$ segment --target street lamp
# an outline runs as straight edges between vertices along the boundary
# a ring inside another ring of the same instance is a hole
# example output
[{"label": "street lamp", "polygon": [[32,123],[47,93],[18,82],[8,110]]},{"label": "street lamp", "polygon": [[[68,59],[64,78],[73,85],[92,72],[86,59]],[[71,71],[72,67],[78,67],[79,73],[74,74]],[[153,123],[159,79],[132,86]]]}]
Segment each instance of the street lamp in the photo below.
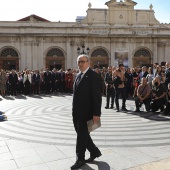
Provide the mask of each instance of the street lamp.
[{"label": "street lamp", "polygon": [[89,54],[90,48],[88,46],[85,53],[85,45],[82,45],[82,53],[80,47],[77,48],[77,53],[80,54]]}]

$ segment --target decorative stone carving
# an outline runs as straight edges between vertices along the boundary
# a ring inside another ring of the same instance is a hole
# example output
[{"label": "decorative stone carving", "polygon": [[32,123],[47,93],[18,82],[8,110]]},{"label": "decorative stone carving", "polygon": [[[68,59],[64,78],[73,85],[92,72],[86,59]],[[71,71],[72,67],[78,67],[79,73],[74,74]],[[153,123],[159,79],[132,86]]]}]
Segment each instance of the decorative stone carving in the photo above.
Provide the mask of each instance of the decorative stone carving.
[{"label": "decorative stone carving", "polygon": [[13,50],[15,49],[10,48],[6,48],[1,52],[1,56],[0,57],[18,57],[18,55],[17,51]]},{"label": "decorative stone carving", "polygon": [[38,46],[39,45],[39,41],[32,37],[28,37],[25,39],[26,38],[23,39],[24,43],[24,45],[34,45]]},{"label": "decorative stone carving", "polygon": [[83,41],[81,41],[80,44],[82,46],[86,43]]},{"label": "decorative stone carving", "polygon": [[92,6],[92,5],[89,1],[88,7],[91,8]]},{"label": "decorative stone carving", "polygon": [[97,57],[95,56],[100,57],[109,57],[107,51],[101,48],[99,48],[94,51],[93,52],[91,55],[91,57]]},{"label": "decorative stone carving", "polygon": [[88,33],[95,34],[109,34],[111,32],[108,30],[92,30]]},{"label": "decorative stone carving", "polygon": [[64,55],[63,51],[57,48],[55,48],[51,49],[49,52],[48,50],[47,57],[64,57]]},{"label": "decorative stone carving", "polygon": [[70,44],[72,47],[75,43],[75,41],[71,40],[70,43]]},{"label": "decorative stone carving", "polygon": [[150,53],[147,49],[142,48],[140,49],[139,50],[135,52],[134,57],[147,57],[151,58],[151,54]]},{"label": "decorative stone carving", "polygon": [[151,3],[149,7],[151,11],[152,9],[153,11],[153,5]]},{"label": "decorative stone carving", "polygon": [[123,15],[122,14],[118,17],[121,19],[123,19]]}]

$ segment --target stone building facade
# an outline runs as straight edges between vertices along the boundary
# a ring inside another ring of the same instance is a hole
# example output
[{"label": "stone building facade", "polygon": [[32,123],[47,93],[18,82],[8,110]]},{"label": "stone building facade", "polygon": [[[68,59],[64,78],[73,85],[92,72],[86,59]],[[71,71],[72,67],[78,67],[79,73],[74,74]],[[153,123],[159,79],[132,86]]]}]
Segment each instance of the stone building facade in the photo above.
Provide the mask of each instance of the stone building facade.
[{"label": "stone building facade", "polygon": [[77,50],[79,47],[81,53],[83,49],[85,53],[87,51],[90,58],[90,64],[92,68],[98,66],[100,67],[112,65],[117,65],[117,63],[122,62],[127,67],[131,67],[145,65],[149,66],[156,62],[160,63],[164,61],[170,61],[170,24],[162,24],[155,19],[153,7],[151,4],[148,10],[136,10],[134,8],[137,3],[131,0],[118,1],[114,0],[110,0],[104,4],[108,7],[105,9],[94,9],[90,3],[89,3],[86,16],[76,22],[51,22],[45,19],[35,15],[31,15],[27,17],[14,22],[9,21],[5,22],[0,20],[0,68],[22,70],[26,68],[33,69],[49,68],[52,69],[53,67],[66,69],[71,68],[76,68],[76,61],[78,54]]}]

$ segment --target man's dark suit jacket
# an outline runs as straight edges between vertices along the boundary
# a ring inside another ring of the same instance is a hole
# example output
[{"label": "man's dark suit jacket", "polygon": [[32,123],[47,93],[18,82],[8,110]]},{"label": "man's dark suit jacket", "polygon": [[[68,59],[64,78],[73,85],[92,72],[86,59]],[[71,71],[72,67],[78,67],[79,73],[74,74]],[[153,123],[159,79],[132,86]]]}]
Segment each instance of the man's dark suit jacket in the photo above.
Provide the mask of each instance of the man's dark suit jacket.
[{"label": "man's dark suit jacket", "polygon": [[40,75],[38,73],[36,77],[36,74],[33,74],[32,78],[32,82],[35,83],[39,83],[40,81]]},{"label": "man's dark suit jacket", "polygon": [[148,74],[147,70],[143,75],[144,78],[145,76],[145,79]]},{"label": "man's dark suit jacket", "polygon": [[49,83],[51,80],[51,73],[49,72],[47,73],[46,71],[44,74],[44,81],[45,83]]},{"label": "man's dark suit jacket", "polygon": [[[95,72],[89,68],[88,70],[83,77],[79,84],[77,88],[75,90],[75,84],[74,82],[73,93],[73,110],[72,108],[73,113],[72,113],[74,118],[75,117],[80,120],[82,119],[84,120],[88,120],[92,119],[94,115],[96,116],[100,116],[101,114],[101,109],[102,97],[101,86],[100,76]],[[75,81],[76,83],[76,78]]]},{"label": "man's dark suit jacket", "polygon": [[18,82],[18,77],[16,73],[14,75],[12,74],[9,75],[9,83],[16,85]]}]

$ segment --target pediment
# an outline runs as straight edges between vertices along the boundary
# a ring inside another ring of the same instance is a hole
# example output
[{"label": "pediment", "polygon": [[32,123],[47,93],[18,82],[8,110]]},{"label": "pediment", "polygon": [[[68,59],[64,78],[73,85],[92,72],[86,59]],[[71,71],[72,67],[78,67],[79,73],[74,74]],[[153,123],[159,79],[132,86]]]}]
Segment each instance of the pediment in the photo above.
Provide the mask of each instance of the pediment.
[{"label": "pediment", "polygon": [[124,6],[130,6],[134,7],[137,3],[131,0],[123,0],[125,1],[121,0],[117,1],[118,0],[111,0],[105,3],[105,5],[107,5],[109,7],[117,7],[119,6],[124,7],[122,6],[126,7]]},{"label": "pediment", "polygon": [[50,22],[50,21],[38,16],[34,14],[31,15],[26,17],[18,20],[19,21],[26,21],[39,22]]}]

